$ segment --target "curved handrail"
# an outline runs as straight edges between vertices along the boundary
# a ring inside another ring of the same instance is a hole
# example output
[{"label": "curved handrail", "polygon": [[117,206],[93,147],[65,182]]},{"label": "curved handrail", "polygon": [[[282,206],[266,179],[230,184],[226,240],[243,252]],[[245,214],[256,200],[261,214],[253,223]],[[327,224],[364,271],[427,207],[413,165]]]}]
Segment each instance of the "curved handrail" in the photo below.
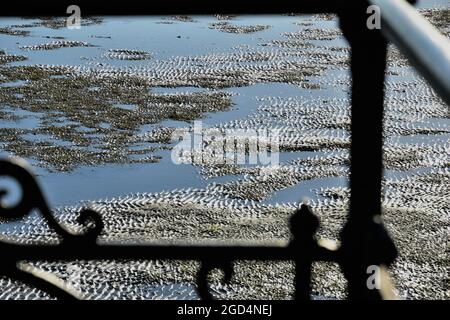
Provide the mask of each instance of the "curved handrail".
[{"label": "curved handrail", "polygon": [[371,4],[379,6],[381,18],[381,31],[388,39],[392,41],[428,81],[445,102],[450,106],[450,41],[444,36],[426,19],[411,5],[406,0],[368,0]]}]

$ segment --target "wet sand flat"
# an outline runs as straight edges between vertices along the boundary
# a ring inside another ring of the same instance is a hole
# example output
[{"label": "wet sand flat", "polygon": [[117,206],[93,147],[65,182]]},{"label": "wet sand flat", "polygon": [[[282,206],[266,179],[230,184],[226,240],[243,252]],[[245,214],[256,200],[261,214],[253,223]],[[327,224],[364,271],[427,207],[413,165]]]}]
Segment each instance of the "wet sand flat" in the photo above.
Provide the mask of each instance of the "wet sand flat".
[{"label": "wet sand flat", "polygon": [[[100,241],[121,241],[129,243],[155,240],[192,242],[211,241],[268,241],[285,242],[289,240],[288,219],[304,197],[323,223],[318,236],[337,240],[339,231],[345,222],[350,191],[347,186],[349,167],[350,124],[348,47],[333,15],[284,16],[193,16],[117,18],[103,17],[86,19],[80,30],[68,30],[59,19],[5,19],[0,22],[0,155],[15,155],[27,159],[34,167],[59,220],[76,231],[82,227],[75,221],[82,205],[90,205],[100,213],[106,224]],[[400,254],[391,271],[399,296],[405,299],[448,299],[448,233],[450,222],[450,110],[395,48],[390,47],[386,86],[383,204],[385,222],[398,247]],[[194,280],[199,263],[172,261],[119,261],[97,262],[78,261],[70,263],[37,262],[32,264],[67,280],[91,299],[198,299]],[[210,130],[225,134],[231,130],[277,129],[279,133],[279,165],[217,163],[210,149],[196,150],[192,156],[204,159],[201,163],[176,165],[170,156],[177,142],[172,139],[175,133],[191,134],[198,120]],[[293,290],[293,266],[289,263],[236,262],[233,280],[224,285],[218,272],[211,276],[212,294],[221,299],[291,299]],[[1,238],[25,243],[56,242],[57,238],[39,215],[33,215],[20,222],[0,225]],[[336,264],[315,263],[314,267],[313,298],[345,299],[345,281]],[[49,298],[46,294],[6,279],[0,279],[0,299],[32,299]],[[421,8],[422,13],[449,38],[449,7]]]}]

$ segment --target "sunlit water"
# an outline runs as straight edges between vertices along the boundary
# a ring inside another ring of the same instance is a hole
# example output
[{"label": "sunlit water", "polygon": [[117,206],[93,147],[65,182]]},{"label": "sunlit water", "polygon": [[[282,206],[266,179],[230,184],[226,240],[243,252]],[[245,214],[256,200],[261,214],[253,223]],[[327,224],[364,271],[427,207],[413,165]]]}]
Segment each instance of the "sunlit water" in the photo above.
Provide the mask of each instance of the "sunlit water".
[{"label": "sunlit water", "polygon": [[[63,65],[83,65],[88,66],[102,62],[102,55],[106,49],[122,48],[137,49],[149,52],[155,60],[176,56],[183,56],[227,52],[244,45],[254,46],[271,40],[282,39],[281,33],[299,30],[299,26],[293,24],[309,17],[289,16],[239,16],[233,20],[233,24],[241,25],[267,24],[273,27],[259,32],[247,34],[234,34],[208,28],[208,24],[218,20],[211,16],[194,16],[195,23],[176,21],[170,24],[163,23],[171,20],[159,17],[106,17],[102,23],[71,30],[64,28],[55,30],[41,27],[31,28],[31,36],[23,37],[0,35],[0,46],[12,54],[25,54],[30,58],[26,61],[11,63],[15,65],[40,64]],[[236,176],[224,177],[206,180],[199,174],[199,168],[189,165],[175,165],[171,160],[169,151],[161,151],[156,154],[163,157],[159,163],[152,164],[81,166],[70,172],[52,172],[35,166],[35,168],[44,191],[52,205],[72,205],[81,200],[91,200],[113,197],[136,192],[153,192],[188,187],[203,187],[212,182],[222,182],[240,178]],[[224,89],[237,95],[233,96],[234,107],[229,111],[206,114],[204,125],[211,125],[248,116],[259,104],[255,97],[272,96],[329,96],[346,97],[347,93],[344,88],[328,87],[315,91],[305,90],[289,84],[269,83],[237,88]],[[330,186],[343,186],[347,184],[347,177],[334,177],[302,182],[293,187],[276,192],[264,202],[293,202],[305,197],[314,197],[313,189]],[[67,40],[87,41],[95,47],[62,48],[55,50],[30,51],[24,52],[19,46],[40,44],[52,40],[44,37],[63,37]],[[13,122],[0,119],[0,127],[30,128],[39,125],[40,114],[17,110],[18,115],[25,116],[22,120]],[[304,156],[311,156],[311,152],[281,153],[279,161],[284,162]],[[179,88],[151,88],[156,92],[192,92],[199,88],[181,87]],[[0,27],[33,22],[16,18],[1,18]],[[108,60],[108,64],[122,66],[145,65],[146,61],[122,61]],[[336,26],[336,21],[314,21],[313,27],[327,28]],[[448,5],[448,1],[437,0],[419,4],[423,7],[434,5]],[[418,142],[422,137],[408,136],[397,139],[404,142]],[[179,121],[166,121],[161,124],[181,127],[189,124]],[[436,119],[446,126],[450,125],[447,119]],[[345,45],[344,39],[340,39],[332,45]],[[150,125],[141,127],[141,133],[151,129]],[[48,139],[48,137],[35,136],[26,138]],[[423,137],[427,140],[436,141],[436,137]],[[21,86],[22,81],[7,86],[16,85]],[[4,151],[0,151],[0,155],[7,155]],[[28,159],[33,164],[37,163],[32,159]]]}]

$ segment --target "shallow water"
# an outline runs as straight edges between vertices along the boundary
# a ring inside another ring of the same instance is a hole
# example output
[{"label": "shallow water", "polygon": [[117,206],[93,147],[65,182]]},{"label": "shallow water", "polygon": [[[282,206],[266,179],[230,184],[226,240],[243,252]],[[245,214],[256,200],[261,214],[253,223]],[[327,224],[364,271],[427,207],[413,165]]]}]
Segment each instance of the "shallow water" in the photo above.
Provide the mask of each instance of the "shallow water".
[{"label": "shallow water", "polygon": [[[219,20],[211,16],[193,16],[194,22],[185,22],[166,17],[107,17],[100,23],[74,30],[37,27],[30,28],[31,36],[23,37],[0,34],[0,47],[8,53],[28,56],[29,60],[7,63],[18,66],[41,64],[81,66],[88,68],[129,68],[155,66],[174,57],[181,65],[185,58],[191,56],[238,53],[268,48],[264,45],[273,40],[286,40],[282,33],[293,32],[307,28],[335,28],[338,23],[305,16],[240,16],[230,21],[233,25],[244,26],[262,24],[272,25],[269,29],[247,34],[235,34],[209,28],[209,24]],[[171,200],[179,200],[178,196],[190,196],[188,192],[176,194],[175,190],[193,188],[207,190],[213,185],[223,185],[244,181],[249,177],[261,178],[254,165],[245,164],[239,167],[249,171],[221,172],[209,178],[201,172],[202,167],[187,164],[177,165],[171,162],[171,150],[159,150],[151,154],[162,158],[158,163],[133,164],[113,163],[90,165],[77,165],[73,170],[61,171],[46,167],[41,160],[31,156],[27,159],[35,169],[44,193],[52,206],[77,205],[80,201],[117,198],[125,195],[143,193],[173,192]],[[338,67],[318,76],[307,76],[307,82],[321,85],[320,89],[306,89],[294,84],[279,82],[261,82],[247,86],[222,88],[221,91],[231,93],[232,107],[224,111],[203,113],[203,127],[213,127],[225,124],[258,121],[264,124],[270,122],[259,109],[275,103],[289,114],[289,108],[296,108],[295,101],[310,104],[312,113],[317,112],[313,107],[336,108],[317,117],[309,120],[323,124],[329,115],[344,118],[347,114],[338,107],[348,104],[349,83],[348,70]],[[411,162],[423,156],[418,166],[406,170],[401,154],[395,154],[389,169],[385,171],[385,178],[391,181],[419,174],[430,174],[446,161],[450,132],[449,116],[419,116],[415,113],[407,114],[398,110],[391,113],[401,118],[409,116],[414,120],[406,124],[413,129],[411,134],[394,126],[401,134],[387,134],[388,146],[447,146],[441,154],[431,155],[441,160],[433,162],[421,153],[405,152]],[[327,169],[334,168],[338,174],[328,173],[325,177],[311,178],[307,175],[294,185],[271,190],[258,204],[291,204],[306,199],[330,200],[315,191],[332,187],[346,187],[348,183],[344,164],[337,158],[335,163],[322,165]],[[24,131],[19,137],[34,142],[49,142],[62,147],[72,146],[72,142],[29,130],[44,127],[45,111],[33,112],[5,105],[0,108],[9,118],[0,119],[0,129],[19,129]],[[310,170],[335,156],[345,152],[345,147],[331,148],[324,147],[317,150],[282,151],[279,155],[280,165],[289,169],[296,166]],[[137,284],[140,298],[165,298],[198,299],[194,284],[185,282],[164,284],[144,282]],[[62,48],[51,50],[22,50],[22,46],[37,45],[57,40],[49,37],[63,37],[67,40],[86,41],[94,46]],[[133,134],[139,136],[160,127],[189,128],[193,122],[168,118],[155,123],[147,123],[137,128]],[[108,57],[109,49],[125,49],[147,51],[151,56],[146,60],[121,60]],[[209,89],[192,86],[180,86],[170,87],[152,86],[147,90],[153,94],[202,93]],[[391,71],[399,71],[400,75],[389,75],[388,82],[395,83],[415,81],[417,76],[410,68],[392,67]],[[300,132],[315,137],[314,132],[326,131],[335,136],[349,138],[344,127],[325,127]],[[340,37],[330,40],[310,40],[313,45],[327,47],[345,47],[345,41]],[[0,179],[0,186],[14,190],[5,201],[13,203],[19,199],[20,191],[13,182]],[[13,230],[25,230],[22,236],[26,236],[27,224],[15,223],[0,224],[0,232],[5,234]],[[69,119],[66,113],[52,110],[62,122],[54,123],[55,128],[80,124]],[[0,20],[0,27],[38,21],[17,18]],[[135,112],[139,105],[118,103],[112,106],[125,112]],[[128,147],[134,151],[159,145],[154,142],[140,142]],[[449,6],[448,1],[436,0],[420,3],[422,7],[438,5]],[[25,86],[25,81],[0,83],[3,88]],[[106,121],[97,125],[101,129],[114,131],[114,125]],[[414,129],[438,127],[442,132],[425,133]],[[151,236],[152,218],[144,221],[144,226]],[[120,231],[130,223],[118,216]],[[10,155],[0,141],[0,156]],[[139,230],[140,220],[132,223],[132,233]],[[335,297],[334,292],[325,297],[313,295],[314,300]],[[120,274],[120,279],[112,280],[114,286],[127,278]],[[420,203],[422,198],[414,196],[406,200]],[[77,130],[91,132],[91,128],[81,125]],[[402,93],[392,90],[388,93],[400,98]],[[287,127],[295,133],[295,123],[287,123]],[[93,293],[105,299],[103,289]],[[266,113],[273,112],[273,117],[280,116],[270,107]],[[134,153],[131,158],[140,159],[143,155]],[[207,192],[207,201],[217,201]],[[99,278],[108,286],[108,276]],[[99,145],[93,144],[86,148],[97,149]],[[89,90],[96,91],[101,87],[91,86]],[[389,187],[385,191],[396,192],[395,188]],[[92,133],[89,137],[97,138],[100,134]],[[199,201],[203,209],[209,204]],[[238,194],[238,200],[248,201]],[[290,120],[281,117],[275,121]],[[118,294],[112,289],[109,294]],[[279,50],[275,47],[266,50]],[[309,22],[302,25],[298,22]]]},{"label": "shallow water", "polygon": [[[25,61],[11,63],[11,65],[25,65],[40,64],[89,66],[101,64],[112,66],[137,66],[172,57],[229,52],[245,46],[255,47],[272,40],[283,39],[282,33],[311,27],[332,28],[337,25],[336,21],[325,21],[312,19],[308,16],[240,16],[230,21],[236,25],[268,24],[272,27],[262,31],[246,34],[232,34],[209,28],[207,24],[219,21],[211,16],[193,16],[194,22],[184,22],[170,19],[170,17],[106,17],[102,23],[86,26],[76,30],[39,27],[30,28],[31,34],[27,37],[0,35],[1,47],[11,54],[25,54],[29,59]],[[205,187],[215,179],[205,180],[199,173],[199,168],[189,165],[176,165],[171,162],[169,151],[160,151],[155,154],[163,157],[159,163],[141,164],[110,164],[95,166],[80,166],[69,172],[53,172],[39,167],[35,168],[41,183],[52,205],[72,205],[81,200],[90,200],[113,197],[136,192],[152,192],[187,187]],[[252,114],[262,104],[257,98],[268,96],[287,97],[299,96],[308,97],[331,97],[346,98],[349,90],[344,86],[336,86],[324,85],[321,90],[306,90],[294,85],[281,83],[265,83],[242,87],[224,89],[232,94],[233,107],[228,111],[204,114],[204,126],[211,126],[230,121],[245,118]],[[346,177],[306,181],[294,187],[276,192],[265,202],[294,202],[303,197],[314,197],[313,189],[321,187],[346,185]],[[79,47],[32,51],[20,49],[20,46],[40,44],[54,40],[46,37],[63,37],[67,40],[87,41],[94,47]],[[105,50],[122,48],[143,50],[151,54],[150,61],[129,61],[105,59]],[[21,118],[17,120],[0,120],[0,128],[26,128],[38,127],[41,114],[20,110],[12,111]],[[416,135],[392,137],[392,141],[404,143],[445,143],[448,139],[448,135],[444,134],[440,136]],[[191,87],[161,88],[153,87],[149,91],[160,93],[199,92],[201,88]],[[36,20],[14,18],[0,19],[0,26],[31,23]],[[281,163],[310,154],[310,152],[281,153]],[[167,120],[156,125],[175,127],[186,127],[190,122]],[[315,44],[345,46],[345,41],[341,38],[330,41],[313,41]],[[448,119],[429,119],[429,121],[449,129]],[[51,139],[51,136],[24,134],[25,138],[35,140]],[[418,4],[423,7],[439,5],[448,5],[448,1],[439,1]],[[341,70],[329,70],[326,75],[334,77],[347,74]],[[141,126],[139,133],[144,133],[154,128],[154,124]],[[239,176],[217,177],[217,181],[228,181],[239,178]],[[24,84],[19,81],[15,83],[5,83],[1,86],[19,86]],[[312,26],[303,26],[295,24],[304,21],[311,21]],[[130,105],[120,105],[119,108],[131,110],[136,106]],[[312,76],[309,81],[320,81],[320,77]],[[66,145],[64,141],[59,141],[60,145]],[[107,123],[101,128],[109,128]],[[65,126],[71,122],[60,123]],[[33,164],[38,162],[31,160]]]},{"label": "shallow water", "polygon": [[[246,25],[262,23],[273,25],[269,29],[251,34],[232,34],[209,29],[207,24],[218,21],[213,17],[194,17],[197,22],[184,22],[174,21],[170,24],[163,24],[159,22],[168,21],[168,17],[109,17],[99,25],[85,26],[78,30],[59,29],[54,31],[44,27],[32,28],[31,37],[20,37],[0,35],[2,48],[6,48],[8,53],[28,55],[29,60],[14,64],[18,65],[37,64],[88,65],[101,61],[105,63],[101,56],[105,48],[129,48],[143,50],[151,53],[155,60],[175,56],[225,52],[241,45],[249,45],[254,46],[267,41],[281,38],[280,33],[294,31],[299,28],[292,23],[308,19],[308,17],[242,16],[232,20],[233,24]],[[80,167],[69,173],[53,172],[36,167],[40,182],[52,205],[72,205],[81,200],[91,200],[138,192],[153,192],[185,187],[205,187],[211,180],[206,182],[191,165],[175,165],[170,161],[170,152],[161,152],[162,159],[158,164],[132,165],[106,165],[94,167]],[[294,95],[315,94],[292,85],[279,83],[269,83],[225,90],[235,94],[232,98],[233,106],[231,111],[205,114],[204,124],[209,126],[247,116],[259,106],[256,97],[268,95],[289,96]],[[47,36],[64,37],[68,40],[86,41],[96,46],[83,48],[62,48],[54,50],[26,51],[19,49],[17,43],[21,46],[39,44],[53,39],[42,39]],[[1,127],[36,127],[39,122],[35,119],[40,115],[18,111],[25,118],[19,122],[4,121],[0,122]],[[176,92],[199,92],[200,88],[178,87],[176,88],[152,88],[151,92],[171,93]],[[2,19],[0,26],[4,26],[34,22],[34,20],[10,19]],[[142,61],[109,61],[105,62],[112,65],[140,65]],[[160,125],[183,127],[188,123],[177,121],[163,121]],[[146,132],[155,125],[141,127],[141,132]],[[334,22],[316,22],[321,25],[333,25]],[[45,138],[39,135],[31,137],[34,139]],[[107,36],[111,38],[96,38],[96,36]],[[131,106],[119,106],[127,110]],[[20,81],[12,85],[21,85]]]}]

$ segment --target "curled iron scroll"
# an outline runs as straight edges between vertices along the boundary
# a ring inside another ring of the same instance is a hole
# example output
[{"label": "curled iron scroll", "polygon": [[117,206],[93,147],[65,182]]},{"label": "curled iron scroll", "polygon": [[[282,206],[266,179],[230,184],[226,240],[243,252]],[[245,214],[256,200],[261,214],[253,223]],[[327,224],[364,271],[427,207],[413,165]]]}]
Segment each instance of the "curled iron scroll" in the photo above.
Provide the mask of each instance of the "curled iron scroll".
[{"label": "curled iron scroll", "polygon": [[213,300],[213,297],[210,291],[208,284],[208,276],[211,271],[215,269],[223,270],[224,274],[224,278],[223,280],[225,283],[229,283],[233,275],[233,266],[232,262],[228,261],[224,261],[221,263],[214,263],[202,261],[200,269],[197,275],[197,290],[200,297],[204,300]]},{"label": "curled iron scroll", "polygon": [[[15,180],[20,186],[22,191],[20,200],[13,206],[7,206],[2,203],[2,198],[8,194],[8,190],[0,190],[0,218],[6,221],[12,221],[19,220],[29,215],[32,211],[37,209],[44,218],[51,229],[61,237],[63,242],[82,241],[94,241],[102,231],[103,225],[100,215],[92,209],[83,209],[80,213],[78,220],[81,224],[85,226],[87,230],[82,234],[75,234],[57,222],[53,215],[31,170],[28,165],[24,160],[17,158],[10,158],[8,159],[0,159],[0,177],[9,177]],[[95,226],[88,227],[88,222],[93,222]]]}]

